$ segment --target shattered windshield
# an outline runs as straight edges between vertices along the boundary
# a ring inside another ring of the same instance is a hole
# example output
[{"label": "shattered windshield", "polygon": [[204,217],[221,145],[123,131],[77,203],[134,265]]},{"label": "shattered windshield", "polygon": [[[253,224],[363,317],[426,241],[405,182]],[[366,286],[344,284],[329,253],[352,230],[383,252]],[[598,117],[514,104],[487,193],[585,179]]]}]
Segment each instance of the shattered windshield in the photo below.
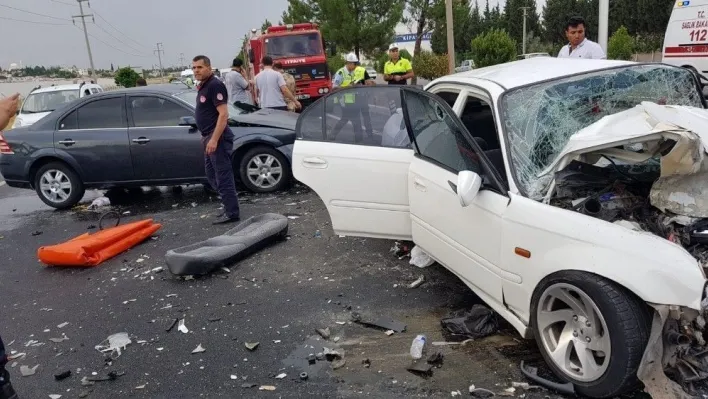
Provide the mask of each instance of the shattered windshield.
[{"label": "shattered windshield", "polygon": [[274,58],[293,57],[316,56],[321,55],[324,53],[319,33],[309,33],[307,34],[297,34],[271,37],[266,40],[266,50],[268,55]]},{"label": "shattered windshield", "polygon": [[521,190],[534,199],[540,199],[552,176],[545,176],[549,180],[537,178],[538,174],[550,165],[574,133],[598,121],[603,117],[632,108],[644,101],[654,102],[659,104],[703,107],[694,78],[688,70],[659,64],[632,66],[584,74],[537,84],[512,90],[503,96],[501,103],[504,114],[504,124],[510,147],[513,169]]}]

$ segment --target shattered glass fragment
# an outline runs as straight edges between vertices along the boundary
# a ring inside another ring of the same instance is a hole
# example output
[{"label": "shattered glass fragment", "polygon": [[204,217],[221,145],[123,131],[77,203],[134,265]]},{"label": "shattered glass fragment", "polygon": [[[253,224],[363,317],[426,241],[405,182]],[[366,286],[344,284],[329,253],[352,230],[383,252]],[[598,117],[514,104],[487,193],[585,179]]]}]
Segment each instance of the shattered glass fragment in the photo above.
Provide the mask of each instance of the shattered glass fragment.
[{"label": "shattered glass fragment", "polygon": [[121,355],[121,351],[125,349],[128,345],[132,343],[131,339],[129,337],[128,333],[124,332],[111,335],[104,341],[100,344],[95,346],[95,349],[102,353],[110,352],[111,359],[116,359]]}]

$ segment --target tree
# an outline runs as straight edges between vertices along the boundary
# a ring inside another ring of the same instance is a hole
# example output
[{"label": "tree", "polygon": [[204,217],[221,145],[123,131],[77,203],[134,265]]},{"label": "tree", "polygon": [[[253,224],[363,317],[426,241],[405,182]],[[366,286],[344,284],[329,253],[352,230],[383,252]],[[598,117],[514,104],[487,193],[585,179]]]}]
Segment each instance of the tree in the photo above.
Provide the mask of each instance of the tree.
[{"label": "tree", "polygon": [[264,19],[266,20],[262,23],[260,30],[264,32],[270,27],[272,26],[272,24],[268,19]]},{"label": "tree", "polygon": [[395,27],[402,19],[404,5],[405,0],[360,0],[356,1],[340,0],[289,0],[288,10],[283,14],[283,20],[288,23],[299,22],[305,19],[318,23],[326,40],[335,44],[345,51],[353,50],[358,57],[362,54],[372,54],[386,47],[393,40]]},{"label": "tree", "polygon": [[[433,8],[439,0],[407,0],[407,10],[410,17],[403,22],[413,22],[415,25],[416,38],[414,46],[414,56],[417,56],[420,52],[422,39],[425,34],[432,32],[434,26],[432,16]],[[417,75],[411,81],[412,86],[417,84]]]},{"label": "tree", "polygon": [[334,75],[337,71],[343,67],[346,63],[344,56],[341,54],[336,54],[335,56],[329,57],[327,59],[327,63],[329,71]]},{"label": "tree", "polygon": [[[469,46],[471,38],[470,32],[471,10],[466,0],[453,0],[453,22],[454,28],[453,33],[454,37],[455,53],[464,53],[469,51]],[[438,1],[433,10],[434,29],[431,40],[431,46],[434,53],[439,54],[447,54],[447,34],[445,5],[445,1]]]},{"label": "tree", "polygon": [[126,88],[135,87],[140,76],[136,71],[129,67],[125,67],[118,70],[115,76],[115,84]]},{"label": "tree", "polygon": [[504,12],[502,18],[502,28],[507,31],[512,39],[516,41],[519,45],[518,51],[522,51],[523,31],[523,11],[522,7],[530,7],[527,11],[527,18],[526,22],[527,34],[536,34],[540,33],[540,26],[539,17],[536,10],[536,0],[507,0],[504,7]]},{"label": "tree", "polygon": [[631,60],[634,53],[634,40],[629,34],[628,30],[623,26],[613,33],[608,42],[608,59],[625,60]]},{"label": "tree", "polygon": [[441,55],[435,54],[429,51],[421,51],[421,53],[415,57],[413,65],[414,71],[415,74],[423,79],[429,80],[433,80],[437,78],[448,74],[448,59],[446,55]]},{"label": "tree", "polygon": [[512,61],[516,59],[516,42],[509,36],[507,32],[499,29],[495,29],[475,38],[471,43],[473,58],[477,67],[484,67]]},{"label": "tree", "polygon": [[283,13],[281,18],[284,24],[291,24],[315,21],[320,12],[318,0],[288,0],[288,7]]}]

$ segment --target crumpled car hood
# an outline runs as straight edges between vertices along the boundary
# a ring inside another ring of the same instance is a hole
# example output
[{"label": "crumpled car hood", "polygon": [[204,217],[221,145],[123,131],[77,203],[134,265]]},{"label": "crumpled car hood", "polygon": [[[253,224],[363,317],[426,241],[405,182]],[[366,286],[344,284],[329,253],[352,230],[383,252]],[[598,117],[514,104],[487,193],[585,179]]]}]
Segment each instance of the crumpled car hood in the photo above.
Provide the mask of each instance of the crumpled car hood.
[{"label": "crumpled car hood", "polygon": [[608,148],[639,141],[644,141],[651,136],[664,137],[673,137],[678,140],[682,137],[698,139],[701,141],[704,155],[708,150],[708,110],[694,107],[662,105],[650,102],[643,102],[634,108],[605,117],[574,134],[562,150],[550,165],[540,173],[539,178],[563,168],[574,155],[591,152],[599,149]]}]

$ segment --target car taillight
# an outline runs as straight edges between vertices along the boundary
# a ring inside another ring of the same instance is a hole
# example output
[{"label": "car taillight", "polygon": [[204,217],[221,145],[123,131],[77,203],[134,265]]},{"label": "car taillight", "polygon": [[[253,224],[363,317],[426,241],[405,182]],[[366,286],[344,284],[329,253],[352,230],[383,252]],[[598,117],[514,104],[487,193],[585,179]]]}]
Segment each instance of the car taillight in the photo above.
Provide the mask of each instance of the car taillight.
[{"label": "car taillight", "polygon": [[2,134],[1,132],[0,134],[0,154],[5,154],[10,155],[14,154],[14,153]]}]

